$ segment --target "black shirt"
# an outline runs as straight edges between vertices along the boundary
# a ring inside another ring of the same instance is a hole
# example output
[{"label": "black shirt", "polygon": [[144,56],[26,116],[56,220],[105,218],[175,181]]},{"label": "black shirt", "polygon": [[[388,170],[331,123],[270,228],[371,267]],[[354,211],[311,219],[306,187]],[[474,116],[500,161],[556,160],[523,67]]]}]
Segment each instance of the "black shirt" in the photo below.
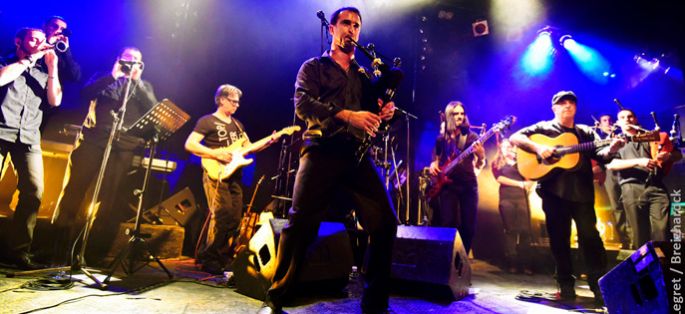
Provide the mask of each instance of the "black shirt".
[{"label": "black shirt", "polygon": [[[537,189],[540,194],[549,193],[563,199],[578,202],[594,202],[594,190],[591,158],[603,162],[605,161],[596,155],[603,147],[597,147],[594,151],[580,152],[580,157],[579,166],[572,170],[556,169],[542,180],[538,181]],[[576,124],[574,128],[567,128],[554,121],[543,121],[519,130],[516,134],[521,134],[528,137],[533,134],[541,134],[553,138],[567,132],[572,133],[577,137],[579,143],[590,142],[596,141],[595,134],[589,126]]]},{"label": "black shirt", "polygon": [[[472,144],[478,139],[478,135],[474,132],[468,131],[463,147],[458,147],[460,134],[456,139],[447,139],[443,136],[439,136],[436,140],[433,160],[439,160],[440,165],[443,166],[448,160],[452,160],[458,156],[461,152]],[[475,173],[473,162],[475,155],[471,154],[453,168],[448,177],[455,183],[476,184],[477,180]]]},{"label": "black shirt", "polygon": [[[233,116],[230,123],[222,120],[211,114],[200,117],[193,131],[194,132],[204,135],[203,141],[205,146],[212,148],[228,147],[242,137],[247,137],[242,124],[236,119]],[[235,173],[230,176],[231,179],[236,180],[242,178],[242,166]]]},{"label": "black shirt", "polygon": [[335,114],[345,109],[354,111],[365,110],[377,113],[378,109],[370,79],[364,74],[366,70],[354,62],[350,66],[348,71],[343,70],[326,52],[320,57],[310,59],[303,63],[298,73],[295,85],[295,108],[297,116],[307,123],[309,136],[321,132],[322,137],[331,137],[337,134],[342,133],[353,136],[360,139],[364,137],[364,131],[350,127],[343,121],[334,118]]},{"label": "black shirt", "polygon": [[[47,104],[47,89],[48,73],[39,63],[35,66],[28,69],[13,81],[1,87],[0,88],[0,140],[11,142],[17,142],[30,145],[35,144],[40,144],[40,133],[39,129],[42,119],[43,113],[41,109],[41,104]],[[11,55],[5,58],[0,58],[0,68],[4,67],[18,61],[17,55]]]},{"label": "black shirt", "polygon": [[[625,144],[625,146],[619,150],[617,158],[621,159],[650,158],[651,160],[651,152],[649,142],[630,142]],[[650,173],[649,169],[642,167],[633,167],[617,171],[619,175],[619,184],[632,183],[645,183]],[[661,180],[664,172],[660,171],[657,174],[657,182],[661,182]]]},{"label": "black shirt", "polygon": [[[116,80],[112,77],[110,73],[95,75],[84,87],[81,92],[81,96],[86,102],[96,98],[97,102],[95,109],[96,121],[95,127],[91,129],[85,129],[84,134],[86,139],[92,137],[96,140],[105,140],[112,126],[113,118],[110,111],[118,112],[122,104],[126,83],[126,79],[122,77]],[[151,83],[141,80],[134,80],[131,84],[129,93],[131,95],[127,103],[123,126],[127,128],[131,126],[150,109],[157,103]]]},{"label": "black shirt", "polygon": [[[526,191],[519,187],[500,184],[499,190],[499,194],[500,202],[505,200],[510,201],[525,200],[527,197]],[[519,174],[516,164],[511,165],[506,163],[500,168],[496,168],[493,163],[492,169],[492,173],[496,179],[501,176],[514,180],[518,181],[522,181],[526,180]]]},{"label": "black shirt", "polygon": [[[55,51],[58,57],[58,69],[59,79],[61,83],[70,82],[77,82],[81,80],[81,69],[79,64],[75,61],[71,52],[71,48],[69,48],[64,52]],[[44,65],[44,58],[39,61],[40,64]]]},{"label": "black shirt", "polygon": [[212,114],[201,117],[198,121],[193,131],[194,132],[204,135],[203,141],[205,146],[212,148],[226,147],[237,141],[241,136],[245,136],[243,125],[238,120],[233,117],[231,119],[231,123],[227,123],[227,122],[218,118]]}]

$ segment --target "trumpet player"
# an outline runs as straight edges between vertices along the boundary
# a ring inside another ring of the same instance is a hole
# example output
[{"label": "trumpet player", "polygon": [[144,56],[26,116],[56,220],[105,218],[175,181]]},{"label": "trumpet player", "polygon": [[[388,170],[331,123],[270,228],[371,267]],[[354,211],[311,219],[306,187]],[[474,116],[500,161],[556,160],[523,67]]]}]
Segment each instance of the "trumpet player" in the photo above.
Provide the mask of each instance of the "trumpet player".
[{"label": "trumpet player", "polygon": [[54,107],[59,106],[62,99],[62,89],[58,77],[58,58],[54,51],[48,48],[45,34],[40,29],[24,28],[17,32],[14,39],[16,50],[14,54],[0,60],[0,169],[4,166],[6,157],[10,155],[18,177],[19,200],[5,240],[1,238],[0,258],[3,263],[21,269],[35,269],[41,266],[32,261],[29,253],[38,211],[42,200],[43,187],[43,162],[40,141],[40,125],[43,117],[41,106],[46,103]]},{"label": "trumpet player", "polygon": [[59,76],[60,82],[78,82],[81,78],[81,71],[80,66],[73,57],[70,44],[70,37],[71,31],[67,27],[67,23],[63,17],[59,16],[52,16],[45,21],[42,28],[46,36],[47,43],[53,47],[59,57],[58,66],[60,75]]}]

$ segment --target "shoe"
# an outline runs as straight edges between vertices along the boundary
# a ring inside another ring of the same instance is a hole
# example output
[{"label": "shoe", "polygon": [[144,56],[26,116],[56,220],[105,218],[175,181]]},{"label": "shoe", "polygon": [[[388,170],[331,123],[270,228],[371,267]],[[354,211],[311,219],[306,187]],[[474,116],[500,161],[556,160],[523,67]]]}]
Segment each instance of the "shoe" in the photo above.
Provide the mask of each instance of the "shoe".
[{"label": "shoe", "polygon": [[597,307],[602,307],[605,305],[603,297],[599,287],[591,287],[591,291],[593,292],[594,296],[594,305]]},{"label": "shoe", "polygon": [[365,314],[391,314],[395,313],[395,312],[388,308],[380,310],[371,311],[365,310],[363,307],[362,309],[362,313]]},{"label": "shoe", "polygon": [[203,271],[213,275],[222,275],[224,274],[224,270],[222,266],[218,261],[214,260],[204,260],[202,264],[200,269]]},{"label": "shoe", "polygon": [[559,296],[560,300],[568,301],[575,300],[576,296],[577,296],[575,290],[574,286],[570,285],[561,285],[560,287]]},{"label": "shoe", "polygon": [[389,314],[394,313],[389,307],[385,306],[375,307],[365,305],[362,301],[361,307],[362,311],[363,314]]},{"label": "shoe", "polygon": [[267,301],[263,303],[261,308],[257,311],[257,314],[288,314],[283,311],[281,307],[274,304],[270,302]]},{"label": "shoe", "polygon": [[35,262],[31,259],[30,255],[26,253],[21,253],[17,255],[4,256],[4,261],[15,266],[17,268],[21,270],[34,270],[46,268],[46,266]]}]

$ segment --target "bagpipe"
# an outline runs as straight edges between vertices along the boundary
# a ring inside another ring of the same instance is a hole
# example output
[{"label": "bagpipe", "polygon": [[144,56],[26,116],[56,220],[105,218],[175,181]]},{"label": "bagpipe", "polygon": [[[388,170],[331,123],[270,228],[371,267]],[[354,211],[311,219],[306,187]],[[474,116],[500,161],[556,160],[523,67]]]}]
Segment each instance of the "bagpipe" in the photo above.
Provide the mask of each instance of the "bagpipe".
[{"label": "bagpipe", "polygon": [[[377,112],[381,112],[387,103],[392,102],[396,95],[396,92],[399,87],[404,75],[400,68],[401,62],[401,58],[394,58],[392,66],[385,63],[378,56],[375,50],[375,46],[371,43],[364,47],[349,37],[350,42],[366,56],[371,62],[371,67],[373,71],[370,75],[360,67],[360,71],[363,71],[364,75],[371,80],[373,88],[376,98],[381,100],[381,104]],[[360,163],[372,145],[375,137],[368,134],[366,134],[357,149],[355,156]],[[383,120],[379,128],[379,132],[386,132],[391,124]]]}]

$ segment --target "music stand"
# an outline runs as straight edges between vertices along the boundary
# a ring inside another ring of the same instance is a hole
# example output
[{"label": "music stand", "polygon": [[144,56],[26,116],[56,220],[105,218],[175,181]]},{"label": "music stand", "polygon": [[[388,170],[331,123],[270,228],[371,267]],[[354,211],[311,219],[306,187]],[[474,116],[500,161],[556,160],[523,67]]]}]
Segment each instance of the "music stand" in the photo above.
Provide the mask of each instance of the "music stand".
[{"label": "music stand", "polygon": [[[149,182],[152,161],[155,156],[157,143],[167,139],[189,120],[190,116],[168,99],[164,99],[150,110],[137,121],[127,130],[127,134],[145,139],[148,143],[150,154],[145,174],[142,188],[133,192],[138,198],[138,204],[136,214],[135,222],[133,230],[128,230],[127,234],[131,236],[126,247],[119,253],[109,266],[109,272],[104,281],[106,285],[120,264],[123,271],[128,275],[133,273],[148,265],[151,261],[155,261],[167,274],[171,280],[173,276],[156,255],[152,253],[144,239],[150,237],[150,234],[141,234],[141,222],[143,210],[143,198]],[[143,253],[144,260],[142,265],[136,268],[135,265],[136,259],[135,252],[139,252]],[[128,265],[123,261],[128,256]]]}]

